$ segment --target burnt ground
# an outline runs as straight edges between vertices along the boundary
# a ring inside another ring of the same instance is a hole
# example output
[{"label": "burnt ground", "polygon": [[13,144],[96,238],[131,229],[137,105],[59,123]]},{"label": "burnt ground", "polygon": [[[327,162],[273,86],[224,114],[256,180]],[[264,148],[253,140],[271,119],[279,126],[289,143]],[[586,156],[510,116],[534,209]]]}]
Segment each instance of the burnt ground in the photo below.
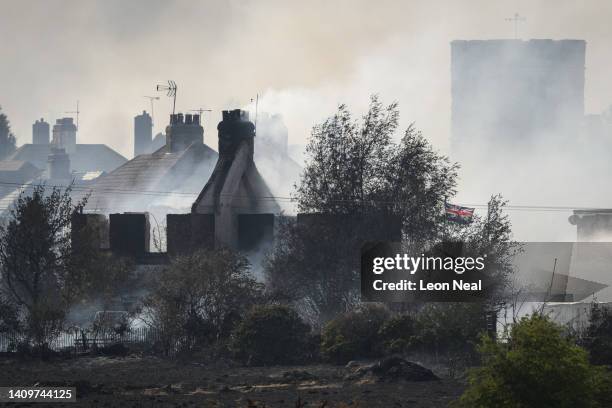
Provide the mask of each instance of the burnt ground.
[{"label": "burnt ground", "polygon": [[[77,386],[77,403],[66,403],[68,407],[86,406],[103,407],[268,407],[302,407],[307,408],[330,407],[445,407],[462,393],[464,386],[455,380],[447,379],[428,381],[384,380],[368,378],[354,378],[355,368],[321,365],[282,367],[232,367],[228,364],[209,365],[195,362],[182,362],[151,357],[83,357],[49,362],[16,360],[4,358],[0,359],[0,386]],[[25,407],[59,406],[60,404],[23,403],[10,405]]]}]

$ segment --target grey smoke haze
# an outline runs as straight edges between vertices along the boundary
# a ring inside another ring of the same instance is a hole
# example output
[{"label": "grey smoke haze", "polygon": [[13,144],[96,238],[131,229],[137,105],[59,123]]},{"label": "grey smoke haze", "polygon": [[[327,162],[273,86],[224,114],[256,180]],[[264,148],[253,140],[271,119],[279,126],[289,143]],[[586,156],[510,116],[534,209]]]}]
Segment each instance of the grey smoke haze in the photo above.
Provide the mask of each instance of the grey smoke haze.
[{"label": "grey smoke haze", "polygon": [[[105,143],[131,158],[134,115],[150,106],[144,95],[155,95],[154,85],[173,78],[179,85],[177,109],[184,111],[201,107],[214,110],[205,116],[205,142],[216,148],[216,128],[221,109],[246,105],[259,92],[261,109],[282,114],[289,129],[289,144],[304,144],[312,125],[332,113],[338,103],[346,103],[359,112],[366,107],[370,93],[378,93],[384,101],[400,101],[402,128],[413,122],[436,147],[447,153],[450,145],[450,41],[460,39],[512,38],[513,25],[503,20],[517,12],[528,19],[519,25],[520,38],[578,38],[587,40],[586,85],[586,112],[599,113],[612,103],[612,79],[609,74],[612,3],[606,0],[582,2],[565,0],[521,1],[370,1],[352,0],[295,2],[279,1],[71,1],[67,0],[37,1],[3,1],[0,17],[0,103],[10,119],[19,143],[31,142],[31,122],[42,116],[51,122],[73,109],[78,98],[82,109],[79,137],[81,143]],[[559,185],[527,189],[539,193],[537,200],[527,193],[505,194],[517,204],[606,206],[600,191],[577,179],[580,189],[589,191],[577,200]],[[516,219],[518,239],[567,239],[573,236],[566,214],[554,214],[554,223],[564,224],[552,233],[531,227],[532,219]],[[155,132],[163,130],[172,104],[164,96],[155,106]],[[464,202],[480,202],[493,191],[474,191],[474,181],[464,180],[471,192],[460,196]]]}]

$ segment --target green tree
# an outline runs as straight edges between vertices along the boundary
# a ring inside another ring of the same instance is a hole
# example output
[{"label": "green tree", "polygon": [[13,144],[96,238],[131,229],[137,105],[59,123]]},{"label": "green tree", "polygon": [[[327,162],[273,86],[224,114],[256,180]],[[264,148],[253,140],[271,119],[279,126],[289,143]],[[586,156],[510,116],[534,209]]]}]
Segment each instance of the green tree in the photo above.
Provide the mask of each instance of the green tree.
[{"label": "green tree", "polygon": [[472,223],[465,225],[447,222],[443,223],[443,240],[463,242],[463,256],[469,256],[476,257],[486,255],[486,266],[487,298],[483,300],[488,311],[498,311],[507,305],[510,285],[514,271],[513,261],[515,256],[523,250],[521,244],[513,240],[510,220],[504,209],[507,203],[500,194],[491,196],[489,201],[486,216],[474,216]]},{"label": "green tree", "polygon": [[458,358],[470,361],[476,353],[476,348],[482,333],[486,331],[485,316],[485,306],[480,303],[427,303],[417,315],[417,324],[418,328],[414,343],[419,346],[419,349],[429,354],[454,360]]},{"label": "green tree", "polygon": [[11,131],[10,127],[10,123],[6,115],[1,112],[1,106],[0,108],[0,160],[5,158],[14,152],[16,148],[16,139]]},{"label": "green tree", "polygon": [[310,327],[302,321],[296,312],[287,306],[277,305],[260,305],[252,308],[236,327],[231,337],[231,348],[235,355],[244,362],[251,365],[290,364],[303,363],[310,357],[311,347]]},{"label": "green tree", "polygon": [[381,329],[390,316],[390,312],[383,306],[376,304],[365,304],[354,311],[339,315],[324,326],[321,335],[321,352],[323,357],[332,362],[339,364],[344,364],[353,359],[377,357],[383,352],[381,333]]},{"label": "green tree", "polygon": [[589,352],[593,363],[612,366],[612,311],[605,306],[595,303],[592,307],[588,326],[582,336],[581,343]]},{"label": "green tree", "polygon": [[164,336],[162,345],[165,352],[170,353],[177,347],[184,351],[194,349],[227,338],[236,324],[252,305],[258,302],[262,295],[262,287],[251,275],[248,260],[239,254],[228,249],[203,250],[175,258],[169,267],[164,270],[154,284],[151,292],[144,301],[144,318],[146,323],[159,329]]},{"label": "green tree", "polygon": [[71,188],[63,190],[54,187],[50,193],[46,193],[44,186],[36,186],[30,194],[22,193],[14,206],[10,211],[7,224],[0,227],[0,289],[4,298],[18,309],[23,319],[23,326],[29,339],[36,345],[44,347],[55,336],[61,331],[66,313],[79,294],[86,274],[87,264],[91,259],[89,250],[75,251],[72,246],[71,223],[72,215],[84,207],[86,199],[74,204],[70,196]]},{"label": "green tree", "polygon": [[393,214],[401,216],[405,233],[409,234],[413,239],[429,237],[438,230],[445,199],[455,194],[458,165],[453,163],[435,151],[422,134],[411,125],[405,132],[399,143],[392,141],[398,126],[399,110],[396,102],[385,107],[376,96],[372,96],[368,111],[363,117],[361,123],[356,122],[346,106],[340,105],[336,114],[314,127],[306,151],[307,158],[305,168],[295,194],[300,212],[311,213],[359,215],[376,213]]},{"label": "green tree", "polygon": [[388,217],[400,217],[403,242],[414,246],[414,253],[421,253],[422,248],[442,240],[460,240],[466,242],[465,251],[481,256],[486,253],[491,265],[498,277],[493,303],[500,304],[506,277],[512,271],[508,262],[513,244],[510,235],[510,222],[503,212],[504,201],[498,196],[492,197],[487,218],[478,218],[470,225],[451,224],[445,221],[444,203],[456,194],[458,166],[434,150],[422,134],[411,125],[397,143],[393,142],[398,125],[399,111],[396,103],[384,106],[375,95],[361,122],[356,122],[346,106],[341,105],[333,116],[314,127],[306,150],[307,158],[304,172],[295,193],[299,211],[303,213],[314,213],[337,219],[335,224],[317,225],[287,221],[280,224],[278,238],[266,262],[265,269],[269,288],[294,301],[301,313],[308,315],[310,322],[324,324],[336,314],[351,310],[359,300],[359,252],[364,240],[371,240],[373,236],[382,236],[383,225],[367,221]]},{"label": "green tree", "polygon": [[470,371],[469,386],[460,399],[453,406],[475,408],[553,408],[608,407],[612,402],[612,383],[609,376],[603,368],[590,365],[587,352],[562,335],[562,328],[541,315],[536,314],[524,318],[512,327],[507,343],[496,343],[491,339],[484,336],[480,349],[483,365]]},{"label": "green tree", "polygon": [[[353,256],[359,248],[355,239],[338,239],[339,230],[328,225],[300,225],[293,219],[284,218],[280,221],[274,249],[265,260],[266,288],[275,295],[294,302],[301,315],[313,326],[318,326],[332,319],[336,314],[352,310],[359,299],[359,287],[358,256]],[[349,232],[343,231],[342,236],[351,237]],[[345,229],[351,225],[344,225]]]}]

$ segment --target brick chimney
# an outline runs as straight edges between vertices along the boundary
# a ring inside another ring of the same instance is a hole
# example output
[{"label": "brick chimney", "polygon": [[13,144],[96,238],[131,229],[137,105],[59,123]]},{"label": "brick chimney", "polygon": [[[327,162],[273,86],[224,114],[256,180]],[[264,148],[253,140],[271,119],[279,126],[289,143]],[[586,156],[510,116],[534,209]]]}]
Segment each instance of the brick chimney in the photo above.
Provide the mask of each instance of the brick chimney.
[{"label": "brick chimney", "polygon": [[68,117],[64,118],[58,119],[57,118],[56,123],[53,127],[53,138],[52,143],[57,147],[64,149],[66,153],[70,154],[75,153],[76,149],[76,138],[77,128],[73,121],[73,118]]},{"label": "brick chimney", "polygon": [[192,206],[192,215],[211,215],[214,219],[214,228],[211,229],[214,234],[214,247],[226,246],[238,249],[250,249],[263,238],[271,236],[273,230],[274,214],[280,213],[280,208],[275,201],[269,199],[272,194],[253,161],[255,126],[249,121],[248,112],[239,110],[223,111],[222,120],[217,126],[219,141],[219,157],[213,173],[202,191]]},{"label": "brick chimney", "polygon": [[50,127],[49,123],[45,122],[42,117],[39,122],[38,119],[33,125],[33,137],[32,144],[41,144],[48,145],[50,141]]},{"label": "brick chimney", "polygon": [[180,113],[170,115],[170,124],[166,128],[166,145],[170,152],[177,152],[185,150],[188,147],[193,144],[203,144],[203,128],[200,123],[200,116],[195,114],[188,114],[184,115]]},{"label": "brick chimney", "polygon": [[237,110],[223,111],[222,116],[222,120],[217,127],[219,140],[218,142],[220,158],[224,158],[233,159],[239,146],[242,141],[246,141],[249,146],[249,156],[252,162],[253,157],[254,147],[255,127],[253,123],[249,121],[249,115],[247,111]]},{"label": "brick chimney", "polygon": [[69,156],[63,148],[52,147],[51,152],[48,157],[48,162],[47,166],[48,178],[56,180],[66,180],[71,178],[70,164],[70,160]]}]

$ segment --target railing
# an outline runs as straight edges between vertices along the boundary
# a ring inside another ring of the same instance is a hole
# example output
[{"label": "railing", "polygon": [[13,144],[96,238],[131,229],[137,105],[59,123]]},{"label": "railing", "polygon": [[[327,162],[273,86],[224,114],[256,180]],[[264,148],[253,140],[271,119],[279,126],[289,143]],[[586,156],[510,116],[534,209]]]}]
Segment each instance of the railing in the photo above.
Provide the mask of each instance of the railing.
[{"label": "railing", "polygon": [[[50,342],[49,348],[54,351],[80,351],[87,350],[93,347],[101,348],[116,344],[133,344],[152,345],[161,338],[161,334],[158,330],[147,327],[136,327],[128,330],[122,333],[116,333],[112,331],[99,332],[87,331],[74,331],[64,332]],[[13,352],[17,351],[17,345],[25,341],[25,336],[19,333],[11,332],[0,333],[0,352]]]}]

